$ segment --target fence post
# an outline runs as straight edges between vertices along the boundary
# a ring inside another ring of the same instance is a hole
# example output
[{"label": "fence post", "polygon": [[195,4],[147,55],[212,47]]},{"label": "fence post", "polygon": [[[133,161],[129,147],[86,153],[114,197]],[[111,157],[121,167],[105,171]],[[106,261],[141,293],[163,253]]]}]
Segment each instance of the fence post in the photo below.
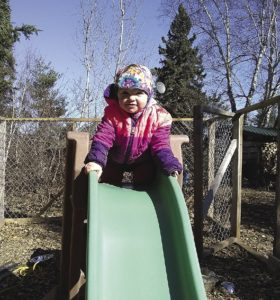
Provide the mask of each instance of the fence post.
[{"label": "fence post", "polygon": [[244,115],[237,115],[237,117],[233,119],[233,139],[237,139],[237,145],[235,153],[233,157],[233,166],[232,183],[233,187],[232,196],[231,224],[231,231],[233,237],[240,238],[240,233],[241,211],[241,199],[242,177],[242,165],[243,143],[243,129]]},{"label": "fence post", "polygon": [[[215,138],[216,126],[216,122],[214,121],[209,124],[208,131],[208,191],[214,179],[215,175],[215,145],[216,141]],[[213,204],[214,202],[213,201],[208,211],[208,215],[213,218],[214,216],[214,211]]]},{"label": "fence post", "polygon": [[198,105],[194,107],[194,128],[193,132],[194,150],[194,236],[198,258],[201,259],[203,255],[203,110],[202,106]]},{"label": "fence post", "polygon": [[6,135],[6,121],[1,121],[0,126],[0,227],[4,222],[5,214],[4,216],[5,208],[4,202],[5,198],[5,173],[6,159],[5,155]]},{"label": "fence post", "polygon": [[273,255],[279,259],[280,259],[280,101],[278,101],[278,110],[277,131],[277,164],[276,175],[277,173],[276,182],[275,202],[276,212],[275,232],[273,250]]}]

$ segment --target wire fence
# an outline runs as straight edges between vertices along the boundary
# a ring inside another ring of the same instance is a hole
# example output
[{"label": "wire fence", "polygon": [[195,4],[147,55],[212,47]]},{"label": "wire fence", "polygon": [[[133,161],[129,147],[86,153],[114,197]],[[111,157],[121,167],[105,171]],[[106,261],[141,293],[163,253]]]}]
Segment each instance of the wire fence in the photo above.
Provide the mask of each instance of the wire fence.
[{"label": "wire fence", "polygon": [[[2,142],[0,148],[0,213],[6,218],[27,218],[39,216],[49,217],[62,215],[65,173],[66,133],[71,130],[88,132],[91,137],[96,130],[99,120],[56,120],[37,121],[27,120],[8,120],[0,122],[0,136]],[[232,124],[229,119],[221,119],[211,123],[205,120],[203,132],[205,174],[201,180],[205,194],[221,164],[231,140]],[[209,210],[208,215],[204,220],[205,245],[228,238],[230,232],[230,226],[229,222],[232,196],[231,167],[229,167],[223,177],[222,181]],[[183,191],[189,211],[190,218],[193,224],[194,216],[194,158],[193,123],[192,119],[174,119],[171,133],[175,135],[187,135],[190,140],[188,144],[184,144],[182,149],[184,170]]]},{"label": "wire fence", "polygon": [[[223,175],[219,186],[215,194],[207,215],[204,219],[203,233],[205,246],[209,246],[219,241],[222,241],[230,237],[231,233],[231,225],[230,221],[232,200],[232,163],[231,161]],[[208,178],[204,182],[204,199],[206,198],[208,190],[211,189],[211,185],[221,166],[228,150],[232,139],[232,131],[233,127],[231,119],[222,118],[210,123],[206,122],[204,124],[205,128],[204,131],[204,171],[205,173],[204,178]]]},{"label": "wire fence", "polygon": [[1,122],[0,125],[0,221],[4,219],[4,213],[5,205],[4,201],[5,195],[5,159],[6,139],[6,122]]},{"label": "wire fence", "polygon": [[191,221],[193,218],[193,195],[194,173],[194,166],[193,153],[194,149],[193,138],[193,123],[192,119],[184,122],[183,120],[174,121],[172,127],[171,134],[178,135],[187,135],[189,138],[189,143],[184,144],[182,145],[183,163],[183,191],[185,198],[187,204],[190,211]]},{"label": "wire fence", "polygon": [[46,205],[52,201],[52,205],[48,209],[47,215],[50,216],[61,214],[64,179],[65,151],[65,135],[68,130],[71,129],[70,124],[66,124],[62,122],[22,122],[6,122],[5,176],[5,218],[28,217],[39,216]]},{"label": "wire fence", "polygon": [[[0,214],[2,211],[2,218],[18,218],[42,216],[46,217],[55,216],[61,216],[62,212],[64,188],[66,143],[66,132],[72,130],[88,132],[92,136],[96,129],[99,121],[95,119],[91,121],[87,120],[80,121],[75,119],[69,120],[46,120],[42,121],[30,120],[8,120],[0,122],[0,136],[1,140],[0,153]],[[173,121],[172,134],[187,134],[190,139],[190,143],[183,146],[184,182],[183,188],[186,199],[191,199],[193,192],[193,161],[192,154],[193,150],[192,135],[192,121],[178,120]]]},{"label": "wire fence", "polygon": [[[7,218],[27,218],[39,216],[49,217],[62,215],[65,174],[66,140],[66,132],[73,131],[88,132],[91,137],[95,132],[99,121],[95,119],[91,120],[61,120],[57,119],[40,121],[32,120],[5,120],[0,123],[0,219]],[[233,124],[231,118],[218,118],[210,114],[204,114],[202,135],[203,145],[203,175],[200,180],[203,191],[203,196],[205,200],[213,182],[219,172],[232,141]],[[233,197],[233,167],[231,161],[222,176],[220,183],[203,222],[203,241],[204,247],[211,247],[219,242],[230,238],[232,233],[231,220]],[[183,191],[191,220],[194,224],[194,132],[193,119],[174,119],[171,132],[175,135],[188,135],[189,143],[183,145],[183,164],[184,170]]]}]

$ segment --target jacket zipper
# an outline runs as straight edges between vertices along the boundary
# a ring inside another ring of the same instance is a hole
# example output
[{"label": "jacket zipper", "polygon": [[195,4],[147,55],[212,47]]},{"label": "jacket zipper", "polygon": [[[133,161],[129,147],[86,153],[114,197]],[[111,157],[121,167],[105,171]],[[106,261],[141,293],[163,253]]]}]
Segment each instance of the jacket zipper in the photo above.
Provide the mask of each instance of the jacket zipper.
[{"label": "jacket zipper", "polygon": [[126,164],[131,153],[133,140],[134,138],[135,131],[137,120],[133,120],[131,117],[132,121],[132,124],[130,134],[129,140],[126,152],[125,157],[124,163]]}]

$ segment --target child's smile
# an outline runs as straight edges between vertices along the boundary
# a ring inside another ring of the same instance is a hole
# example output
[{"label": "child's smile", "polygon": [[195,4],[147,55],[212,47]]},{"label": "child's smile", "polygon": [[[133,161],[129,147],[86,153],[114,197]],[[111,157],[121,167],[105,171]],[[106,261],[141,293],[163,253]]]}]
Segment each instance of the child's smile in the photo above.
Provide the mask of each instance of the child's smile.
[{"label": "child's smile", "polygon": [[118,98],[120,107],[125,111],[132,114],[140,111],[145,108],[146,105],[148,100],[148,95],[143,91],[139,89],[130,89],[120,88],[118,91]]}]

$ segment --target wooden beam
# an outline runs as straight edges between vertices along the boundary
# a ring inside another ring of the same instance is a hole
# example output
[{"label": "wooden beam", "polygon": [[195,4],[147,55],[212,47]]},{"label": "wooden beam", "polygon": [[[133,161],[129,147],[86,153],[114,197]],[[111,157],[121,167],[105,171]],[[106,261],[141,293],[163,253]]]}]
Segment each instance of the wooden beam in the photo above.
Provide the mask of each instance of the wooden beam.
[{"label": "wooden beam", "polygon": [[230,245],[234,244],[237,240],[236,238],[232,237],[229,238],[223,241],[217,243],[211,247],[212,253],[214,254],[223,249],[230,246]]},{"label": "wooden beam", "polygon": [[203,202],[203,216],[205,217],[207,214],[210,206],[221,183],[222,179],[224,175],[233,156],[237,146],[237,140],[233,139],[229,147],[221,164],[213,181],[211,184],[207,194]]},{"label": "wooden beam", "polygon": [[280,101],[278,104],[278,111],[277,130],[278,134],[277,135],[277,171],[276,183],[275,204],[276,209],[275,224],[274,244],[273,251],[273,255],[279,259],[280,259]]},{"label": "wooden beam", "polygon": [[233,138],[237,140],[237,148],[233,159],[232,182],[233,187],[232,188],[232,198],[231,221],[231,235],[237,238],[240,238],[240,233],[241,211],[241,197],[242,179],[242,175],[243,139],[243,129],[244,115],[242,115],[233,121]]},{"label": "wooden beam", "polygon": [[260,109],[261,109],[268,106],[273,105],[280,101],[280,96],[276,96],[276,97],[271,98],[260,102],[246,107],[242,109],[236,111],[236,116],[249,113],[250,112]]},{"label": "wooden beam", "polygon": [[208,188],[210,188],[211,184],[214,179],[215,171],[215,138],[216,126],[216,122],[214,122],[210,124],[208,128]]},{"label": "wooden beam", "polygon": [[194,236],[198,258],[202,260],[203,254],[203,111],[201,105],[194,106],[194,128],[193,133],[194,149],[193,153],[194,157]]},{"label": "wooden beam", "polygon": [[238,244],[240,246],[252,255],[257,259],[260,261],[264,263],[268,266],[268,256],[262,254],[258,252],[249,246],[243,243],[241,240],[237,239],[236,240],[236,244]]},{"label": "wooden beam", "polygon": [[236,114],[228,111],[226,111],[222,109],[211,106],[202,105],[204,106],[202,106],[203,112],[204,112],[213,114],[225,117],[232,117]]},{"label": "wooden beam", "polygon": [[280,260],[276,257],[272,255],[268,255],[262,254],[258,252],[249,246],[239,239],[235,239],[235,243],[241,247],[258,260],[262,263],[264,263],[270,273],[274,275],[278,275],[280,270]]},{"label": "wooden beam", "polygon": [[[210,187],[212,182],[213,182],[215,175],[215,147],[216,141],[215,137],[216,129],[216,122],[213,122],[209,124],[208,129],[208,190]],[[212,217],[213,219],[214,212],[213,205],[211,205],[209,209],[208,215]]]}]

